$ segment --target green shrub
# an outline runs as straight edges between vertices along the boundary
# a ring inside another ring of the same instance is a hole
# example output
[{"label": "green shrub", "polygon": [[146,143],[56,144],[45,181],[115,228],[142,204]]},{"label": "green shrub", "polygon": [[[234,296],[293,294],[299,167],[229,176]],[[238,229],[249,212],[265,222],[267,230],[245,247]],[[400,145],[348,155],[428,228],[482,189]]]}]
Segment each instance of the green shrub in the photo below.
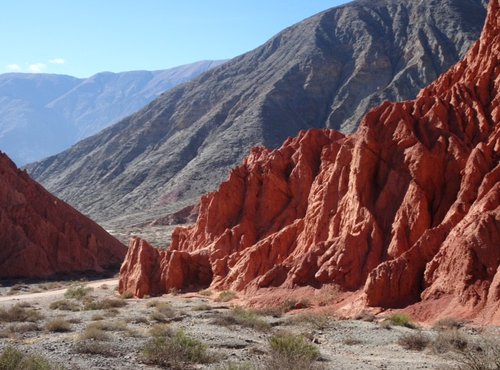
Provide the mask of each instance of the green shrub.
[{"label": "green shrub", "polygon": [[17,369],[23,358],[23,354],[18,350],[12,347],[8,347],[4,349],[0,355],[0,370],[6,370]]},{"label": "green shrub", "polygon": [[404,314],[392,314],[383,321],[391,325],[397,326],[401,326],[414,329],[416,326],[413,324],[408,316]]},{"label": "green shrub", "polygon": [[109,298],[108,298],[98,301],[87,301],[84,306],[84,310],[99,310],[104,309],[119,308],[127,305],[127,302],[125,300]]},{"label": "green shrub", "polygon": [[61,367],[50,364],[48,360],[44,357],[40,355],[36,354],[25,355],[20,351],[12,347],[6,347],[0,354],[0,370],[52,370],[59,369]]},{"label": "green shrub", "polygon": [[88,296],[88,295],[93,289],[94,288],[83,286],[85,285],[74,285],[76,286],[72,286],[67,289],[64,295],[65,298],[72,298],[81,300],[82,299]]},{"label": "green shrub", "polygon": [[202,363],[209,363],[213,359],[209,356],[206,345],[200,341],[187,336],[182,330],[171,333],[171,336],[155,336],[147,342],[142,352],[142,361],[149,364],[153,364],[168,368],[182,369],[186,368],[185,364]]},{"label": "green shrub", "polygon": [[290,333],[279,333],[272,336],[269,340],[270,351],[271,351],[267,366],[268,368],[279,369],[301,370],[311,368],[312,363],[321,357],[318,347],[308,341],[302,336],[295,335]]}]

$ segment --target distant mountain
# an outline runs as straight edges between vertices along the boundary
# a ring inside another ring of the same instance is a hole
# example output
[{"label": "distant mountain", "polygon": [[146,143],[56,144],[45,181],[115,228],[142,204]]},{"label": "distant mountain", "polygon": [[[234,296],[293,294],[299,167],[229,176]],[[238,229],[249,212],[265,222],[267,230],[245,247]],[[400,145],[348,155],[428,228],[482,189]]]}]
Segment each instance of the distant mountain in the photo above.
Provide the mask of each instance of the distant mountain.
[{"label": "distant mountain", "polygon": [[63,75],[10,73],[0,75],[0,149],[4,150],[19,165],[39,160],[68,148],[76,142],[97,132],[145,106],[164,92],[179,84],[190,80],[204,72],[222,63],[222,61],[203,61],[161,71],[137,71],[118,73],[103,72],[86,79],[80,79]]},{"label": "distant mountain", "polygon": [[54,193],[106,225],[115,226],[141,222],[198,201],[200,195],[215,188],[256,144],[276,148],[289,136],[295,136],[299,130],[314,127],[328,127],[351,133],[358,125],[360,118],[372,107],[384,100],[400,101],[414,98],[418,91],[460,59],[479,36],[484,21],[486,2],[481,0],[359,0],[323,12],[286,29],[258,48],[215,68],[192,81],[172,89],[140,111],[96,135],[80,142],[67,151],[30,166],[29,172]]}]

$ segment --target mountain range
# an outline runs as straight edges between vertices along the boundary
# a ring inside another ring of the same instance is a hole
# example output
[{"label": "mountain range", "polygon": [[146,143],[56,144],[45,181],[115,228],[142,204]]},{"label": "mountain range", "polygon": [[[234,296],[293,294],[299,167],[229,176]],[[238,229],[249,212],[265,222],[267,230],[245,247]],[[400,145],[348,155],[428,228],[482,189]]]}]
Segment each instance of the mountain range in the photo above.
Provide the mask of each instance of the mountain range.
[{"label": "mountain range", "polygon": [[214,189],[256,144],[275,149],[289,136],[295,136],[299,130],[320,127],[334,128],[345,133],[352,132],[369,109],[385,100],[401,101],[414,98],[419,90],[434,80],[462,57],[479,35],[484,21],[486,2],[481,0],[358,0],[325,11],[284,30],[263,45],[168,91],[143,109],[95,135],[79,142],[68,150],[27,167],[31,175],[55,194],[106,226],[123,226],[148,220],[197,202],[200,195]]},{"label": "mountain range", "polygon": [[415,320],[435,322],[439,319],[465,319],[484,324],[500,324],[500,0],[491,0],[483,33],[464,58],[417,95],[416,99],[402,102],[384,102],[366,115],[355,133],[346,135],[330,129],[309,129],[285,141],[279,149],[254,148],[241,165],[233,170],[217,191],[202,196],[196,223],[186,227],[177,227],[172,234],[172,244],[166,249],[156,249],[137,237],[132,239],[120,273],[119,290],[139,297],[166,293],[173,289],[193,291],[204,289],[241,292],[239,300],[260,307],[276,306],[294,294],[307,303],[295,308],[309,307],[315,298],[336,292],[327,304],[339,314],[356,315],[369,308],[378,313],[387,309],[404,308]]},{"label": "mountain range", "polygon": [[93,134],[129,115],[143,107],[162,93],[181,83],[185,82],[222,63],[224,61],[202,61],[160,71],[136,71],[117,73],[105,72],[83,79],[64,75],[44,74],[9,73],[0,75],[0,148],[4,151],[19,165],[40,160],[68,148],[76,142]]}]

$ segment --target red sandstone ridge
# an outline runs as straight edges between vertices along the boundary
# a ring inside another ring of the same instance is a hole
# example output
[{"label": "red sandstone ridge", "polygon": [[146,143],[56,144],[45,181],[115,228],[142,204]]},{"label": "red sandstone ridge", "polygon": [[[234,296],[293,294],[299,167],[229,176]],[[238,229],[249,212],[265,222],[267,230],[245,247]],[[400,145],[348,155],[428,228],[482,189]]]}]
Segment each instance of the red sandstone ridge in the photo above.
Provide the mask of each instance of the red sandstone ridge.
[{"label": "red sandstone ridge", "polygon": [[24,171],[18,170],[12,161],[4,154],[0,152],[0,278],[23,277],[45,277],[58,273],[80,272],[90,270],[101,271],[105,268],[115,266],[122,262],[126,252],[126,247],[96,224],[62,201],[53,196],[27,175]]},{"label": "red sandstone ridge", "polygon": [[[137,239],[133,239],[120,273],[120,291],[131,291],[138,296],[162,293],[171,288],[198,286],[254,292],[260,288],[335,285],[346,291],[363,292],[363,301],[367,306],[400,307],[415,303],[421,304],[426,319],[435,319],[442,313],[500,324],[500,63],[500,0],[492,0],[489,6],[489,14],[481,37],[461,62],[420,93],[416,100],[399,103],[385,103],[368,113],[355,135],[347,136],[328,130],[311,130],[287,141],[278,150],[254,149],[241,166],[235,169],[217,191],[202,197],[196,225],[175,229],[169,251],[160,251]],[[432,308],[437,301],[440,305],[439,312]]]}]

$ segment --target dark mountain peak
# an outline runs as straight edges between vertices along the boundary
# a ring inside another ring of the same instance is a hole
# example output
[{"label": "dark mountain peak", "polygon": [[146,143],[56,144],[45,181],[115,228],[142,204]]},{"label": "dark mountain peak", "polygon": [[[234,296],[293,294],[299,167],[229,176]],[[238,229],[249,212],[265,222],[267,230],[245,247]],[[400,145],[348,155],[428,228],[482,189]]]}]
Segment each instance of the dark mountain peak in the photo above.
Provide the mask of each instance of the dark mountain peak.
[{"label": "dark mountain peak", "polygon": [[[482,0],[409,1],[382,0],[378,1],[356,1],[320,13],[284,30],[260,47],[240,56],[161,96],[142,110],[95,136],[57,156],[29,167],[30,172],[52,191],[101,221],[117,224],[137,223],[196,202],[201,194],[213,190],[227,175],[229,169],[239,163],[253,145],[262,145],[273,148],[303,129],[327,127],[352,132],[368,110],[385,100],[400,101],[414,98],[419,90],[431,82],[458,60],[478,37],[486,11]],[[125,209],[134,221],[126,220]]]}]

